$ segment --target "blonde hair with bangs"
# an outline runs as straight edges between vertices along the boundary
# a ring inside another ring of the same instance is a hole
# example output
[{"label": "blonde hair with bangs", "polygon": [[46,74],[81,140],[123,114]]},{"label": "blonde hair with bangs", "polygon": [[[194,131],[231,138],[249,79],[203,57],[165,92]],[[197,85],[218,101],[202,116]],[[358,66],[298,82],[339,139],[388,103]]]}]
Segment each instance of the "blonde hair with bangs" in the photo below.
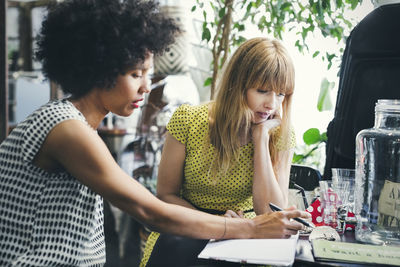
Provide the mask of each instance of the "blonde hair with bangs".
[{"label": "blonde hair with bangs", "polygon": [[277,155],[278,151],[275,144],[279,139],[289,143],[291,134],[290,117],[290,112],[292,99],[292,95],[294,90],[294,67],[291,59],[287,51],[279,41],[274,39],[260,38],[253,38],[243,43],[235,52],[225,67],[219,80],[217,88],[218,92],[215,100],[212,104],[210,115],[210,141],[216,150],[216,158],[213,170],[220,169],[225,173],[229,170],[232,163],[239,161],[240,137],[244,137],[247,141],[250,133],[252,118],[252,113],[248,106],[246,96],[247,89],[256,88],[272,90],[276,93],[280,93],[285,94],[285,96],[280,113],[282,120],[279,130],[271,131],[271,136],[269,146],[273,167],[277,161]]}]

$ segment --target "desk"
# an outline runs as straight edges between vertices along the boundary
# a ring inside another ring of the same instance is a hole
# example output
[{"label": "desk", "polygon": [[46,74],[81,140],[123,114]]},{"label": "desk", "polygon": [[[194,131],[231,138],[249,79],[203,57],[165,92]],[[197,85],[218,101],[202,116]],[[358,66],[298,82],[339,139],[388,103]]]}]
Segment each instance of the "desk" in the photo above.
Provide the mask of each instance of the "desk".
[{"label": "desk", "polygon": [[[297,243],[297,248],[295,261],[293,267],[323,266],[353,267],[372,266],[390,266],[388,265],[350,263],[338,262],[318,261],[314,260],[311,243],[308,241],[308,237],[300,237]],[[236,267],[243,266],[242,264],[236,263],[227,262],[210,260],[200,260],[197,266],[208,267],[214,266],[223,267]],[[343,242],[360,243],[355,240],[354,232],[347,232],[341,236],[341,241]],[[248,264],[246,266],[257,266]]]}]

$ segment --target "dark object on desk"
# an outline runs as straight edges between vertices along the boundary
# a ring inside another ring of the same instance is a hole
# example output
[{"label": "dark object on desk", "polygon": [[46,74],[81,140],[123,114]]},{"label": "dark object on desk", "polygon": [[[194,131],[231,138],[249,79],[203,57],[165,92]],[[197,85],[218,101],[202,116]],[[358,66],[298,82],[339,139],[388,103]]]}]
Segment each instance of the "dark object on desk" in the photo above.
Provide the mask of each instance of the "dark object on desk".
[{"label": "dark object on desk", "polygon": [[329,124],[327,132],[326,162],[324,172],[324,179],[331,179],[331,168],[355,168],[355,137],[360,130],[373,127],[374,121],[374,105],[378,99],[400,99],[400,37],[398,33],[400,28],[400,4],[392,4],[378,7],[365,17],[352,31],[347,41],[340,71],[340,78],[334,118]]}]

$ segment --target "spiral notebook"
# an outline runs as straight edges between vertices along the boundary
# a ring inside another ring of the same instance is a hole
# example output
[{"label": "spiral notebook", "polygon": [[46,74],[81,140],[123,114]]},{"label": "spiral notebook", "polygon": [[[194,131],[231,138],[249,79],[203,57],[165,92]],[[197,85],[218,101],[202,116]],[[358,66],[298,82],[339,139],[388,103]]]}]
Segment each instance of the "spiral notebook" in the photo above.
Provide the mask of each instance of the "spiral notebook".
[{"label": "spiral notebook", "polygon": [[204,259],[220,260],[232,262],[236,262],[252,264],[265,264],[283,266],[288,266],[293,264],[295,258],[298,235],[297,235],[287,239],[238,239],[219,241],[210,241],[197,257]]}]

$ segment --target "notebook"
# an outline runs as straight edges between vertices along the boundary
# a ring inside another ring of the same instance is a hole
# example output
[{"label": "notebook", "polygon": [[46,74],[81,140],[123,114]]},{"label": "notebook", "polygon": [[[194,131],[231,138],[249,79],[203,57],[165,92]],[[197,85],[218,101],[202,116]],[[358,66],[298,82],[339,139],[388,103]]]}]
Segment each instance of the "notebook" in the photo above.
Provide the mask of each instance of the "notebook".
[{"label": "notebook", "polygon": [[312,242],[314,257],[319,260],[328,261],[350,262],[357,263],[367,263],[382,264],[400,266],[400,247],[390,246],[382,246],[352,243],[339,242],[323,240],[314,240]]},{"label": "notebook", "polygon": [[288,239],[238,239],[218,241],[209,241],[205,248],[201,252],[197,257],[204,259],[209,259],[252,264],[265,264],[283,266],[288,266],[293,264],[295,258],[298,235],[295,235]]}]

